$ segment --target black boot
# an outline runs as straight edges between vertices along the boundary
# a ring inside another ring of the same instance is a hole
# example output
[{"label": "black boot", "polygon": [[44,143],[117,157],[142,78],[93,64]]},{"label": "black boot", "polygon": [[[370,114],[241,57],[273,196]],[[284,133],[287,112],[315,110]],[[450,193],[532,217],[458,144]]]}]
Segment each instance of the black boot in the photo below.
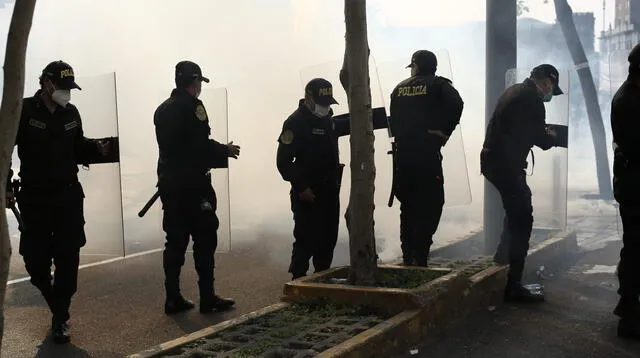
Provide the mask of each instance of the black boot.
[{"label": "black boot", "polygon": [[68,325],[66,321],[56,320],[55,317],[52,321],[52,329],[51,327],[53,341],[57,344],[64,344],[70,342],[70,336],[69,332]]},{"label": "black boot", "polygon": [[637,297],[631,296],[633,297],[621,297],[617,305],[614,310],[614,314],[621,318],[618,324],[617,333],[619,337],[631,339],[640,339],[640,304],[638,301]]},{"label": "black boot", "polygon": [[420,250],[415,250],[416,254],[415,263],[416,261],[417,266],[422,267],[428,267],[428,262],[430,253],[430,249],[432,242],[430,238],[428,241],[427,239],[426,249],[421,247]]},{"label": "black boot", "polygon": [[194,308],[195,304],[191,301],[184,298],[181,294],[179,280],[179,271],[174,268],[171,270],[165,265],[165,287],[166,297],[164,309],[165,313],[169,315],[187,311]]},{"label": "black boot", "polygon": [[537,303],[546,301],[543,293],[542,286],[538,285],[528,285],[524,286],[519,282],[512,283],[508,283],[504,293],[504,302],[525,303]]},{"label": "black boot", "polygon": [[509,257],[508,253],[503,250],[502,251],[500,247],[494,255],[493,260],[496,264],[501,265],[508,265],[509,263]]},{"label": "black boot", "polygon": [[403,258],[403,261],[402,265],[405,266],[413,266],[415,265],[415,261],[413,259],[407,258]]},{"label": "black boot", "polygon": [[223,298],[217,295],[213,294],[208,296],[202,297],[201,295],[200,306],[200,313],[209,313],[215,311],[225,311],[231,309],[235,305],[235,301],[230,298]]},{"label": "black boot", "polygon": [[48,306],[51,313],[53,314],[55,309],[55,306],[53,294],[52,290],[47,290],[49,291],[41,291],[44,298]]},{"label": "black boot", "polygon": [[292,276],[292,280],[295,280],[301,277],[304,277],[305,275],[306,274],[297,273],[293,273]]},{"label": "black boot", "polygon": [[186,311],[192,309],[196,306],[192,301],[185,299],[182,295],[178,294],[177,296],[173,296],[166,299],[165,304],[164,310],[166,315],[174,314]]},{"label": "black boot", "polygon": [[493,260],[496,264],[501,265],[506,265],[510,264],[510,259],[508,249],[508,244],[504,242],[507,240],[503,238],[500,242],[498,246],[494,255]]},{"label": "black boot", "polygon": [[613,312],[616,315],[621,318],[636,317],[640,317],[640,303],[637,297],[621,297]]},{"label": "black boot", "polygon": [[640,320],[636,317],[634,318],[623,318],[619,321],[617,329],[617,335],[622,338],[631,339],[640,339]]},{"label": "black boot", "polygon": [[508,265],[511,263],[509,254],[511,234],[509,230],[508,221],[506,215],[503,220],[503,227],[499,243],[493,258],[494,262],[500,265]]}]

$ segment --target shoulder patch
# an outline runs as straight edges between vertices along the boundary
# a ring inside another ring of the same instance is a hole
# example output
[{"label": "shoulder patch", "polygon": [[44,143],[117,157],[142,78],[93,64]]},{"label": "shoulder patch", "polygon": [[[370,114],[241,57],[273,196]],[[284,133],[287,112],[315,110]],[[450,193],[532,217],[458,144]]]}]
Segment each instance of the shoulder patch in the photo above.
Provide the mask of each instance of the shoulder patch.
[{"label": "shoulder patch", "polygon": [[195,111],[196,116],[200,121],[204,121],[207,120],[207,114],[205,109],[203,105],[202,104],[198,104]]},{"label": "shoulder patch", "polygon": [[292,143],[293,141],[294,135],[293,131],[287,129],[283,131],[280,137],[280,141],[284,144],[288,145]]}]

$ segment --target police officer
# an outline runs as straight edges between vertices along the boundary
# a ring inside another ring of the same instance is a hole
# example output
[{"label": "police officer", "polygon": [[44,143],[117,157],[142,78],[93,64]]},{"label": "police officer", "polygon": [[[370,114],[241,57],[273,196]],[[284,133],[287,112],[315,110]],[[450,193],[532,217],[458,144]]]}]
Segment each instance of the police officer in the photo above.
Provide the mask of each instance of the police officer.
[{"label": "police officer", "polygon": [[400,234],[404,265],[427,266],[432,238],[438,227],[444,203],[444,193],[441,149],[445,144],[460,120],[463,108],[463,102],[458,92],[447,78],[436,76],[437,58],[431,51],[419,50],[412,55],[411,63],[406,67],[411,69],[411,76],[397,85],[391,94],[390,113],[390,128],[394,137],[395,149],[394,157],[396,179],[393,192],[400,202]]},{"label": "police officer", "polygon": [[305,98],[299,100],[298,108],[285,120],[278,140],[277,159],[277,168],[283,179],[291,183],[290,198],[294,221],[294,241],[289,271],[295,279],[306,275],[309,265],[309,260],[312,259],[316,273],[330,268],[337,240],[339,225],[339,194],[343,165],[339,163],[338,135],[349,128],[337,128],[332,118],[333,112],[329,105],[338,104],[333,95],[332,84],[323,78],[314,78],[305,87]]},{"label": "police officer", "polygon": [[611,123],[614,146],[613,186],[615,199],[619,204],[620,213],[623,225],[623,246],[618,267],[619,291],[620,299],[614,311],[620,318],[618,329],[618,335],[623,337],[640,338],[640,306],[639,301],[640,285],[640,189],[637,185],[640,181],[640,149],[637,145],[640,141],[640,108],[638,104],[640,100],[640,45],[636,45],[628,55],[629,67],[629,72],[626,80],[617,91],[612,101],[611,118]]},{"label": "police officer", "polygon": [[216,215],[217,203],[216,195],[211,183],[210,168],[228,168],[228,157],[237,158],[241,147],[231,144],[221,144],[210,138],[209,118],[201,100],[198,99],[203,81],[208,83],[209,79],[203,76],[200,68],[196,63],[189,61],[180,61],[175,67],[175,88],[168,99],[158,106],[154,115],[154,121],[159,149],[158,172],[158,188],[163,207],[163,230],[167,233],[163,261],[166,294],[165,314],[173,314],[194,308],[194,303],[184,298],[180,291],[179,278],[190,236],[193,240],[193,246],[195,266],[199,278],[200,312],[205,313],[229,309],[235,304],[235,300],[222,298],[214,292],[214,256],[217,245],[217,230],[220,224]]},{"label": "police officer", "polygon": [[499,98],[487,128],[481,156],[481,171],[487,180],[495,186],[500,193],[505,211],[504,225],[499,246],[494,259],[497,263],[510,265],[504,299],[508,301],[519,301],[536,302],[543,301],[544,297],[541,293],[527,290],[521,283],[533,222],[532,193],[526,182],[526,158],[534,145],[546,151],[555,145],[556,133],[548,129],[545,122],[545,102],[549,102],[553,97],[564,93],[558,86],[559,76],[557,69],[549,64],[543,64],[531,70],[530,77],[521,82],[510,86]]},{"label": "police officer", "polygon": [[[80,249],[86,244],[83,209],[84,193],[77,176],[78,166],[102,161],[109,151],[109,145],[100,140],[84,138],[82,121],[78,110],[70,101],[70,90],[81,89],[76,83],[72,66],[62,61],[48,63],[39,78],[40,88],[33,97],[23,99],[21,117],[16,142],[20,165],[21,188],[15,196],[25,225],[21,231],[19,252],[23,257],[32,284],[40,290],[52,313],[52,335],[56,343],[65,343],[70,341],[67,322],[70,317],[69,310],[72,297],[76,291]],[[51,274],[52,259],[55,266],[55,271],[52,279]]]}]

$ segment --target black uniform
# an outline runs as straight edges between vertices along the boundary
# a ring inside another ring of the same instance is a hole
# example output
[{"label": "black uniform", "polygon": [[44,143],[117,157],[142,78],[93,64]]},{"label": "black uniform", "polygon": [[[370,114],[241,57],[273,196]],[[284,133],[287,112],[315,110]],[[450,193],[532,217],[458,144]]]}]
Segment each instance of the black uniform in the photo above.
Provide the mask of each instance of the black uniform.
[{"label": "black uniform", "polygon": [[[277,152],[277,167],[284,180],[291,182],[292,187],[290,192],[291,206],[295,224],[293,233],[295,238],[289,270],[294,279],[305,275],[309,267],[309,261],[312,257],[316,273],[330,268],[339,228],[339,212],[340,208],[339,195],[343,165],[339,161],[338,136],[342,133],[348,133],[348,128],[336,128],[335,123],[331,118],[332,112],[325,117],[318,117],[310,111],[301,99],[297,110],[284,122]],[[309,188],[315,193],[315,201],[311,203],[300,200],[297,194]]]},{"label": "black uniform", "polygon": [[[640,88],[639,83],[640,71],[636,68],[634,76],[630,76],[617,91],[612,101],[611,122],[614,144],[613,186],[615,199],[618,202],[623,225],[623,247],[621,251],[618,272],[620,301],[614,312],[626,321],[621,323],[619,330],[627,331],[634,326],[625,322],[631,323],[635,322],[635,329],[631,330],[635,336],[640,336],[640,305],[638,301],[640,293],[640,188],[638,184],[640,180],[640,148],[637,144],[640,140]],[[637,68],[640,60],[636,59]]]},{"label": "black uniform", "polygon": [[[301,99],[297,110],[287,118],[282,127],[277,154],[277,167],[283,179],[291,183],[290,198],[292,211],[294,215],[294,242],[289,270],[294,279],[305,276],[309,266],[309,260],[313,259],[315,273],[330,268],[339,230],[339,212],[340,208],[339,195],[344,164],[339,163],[338,137],[350,135],[350,118],[348,114],[332,117],[332,110],[326,117],[319,117],[311,112]],[[372,112],[373,129],[387,128],[388,122],[384,108],[375,108]],[[316,197],[315,202],[311,203],[300,200],[298,194],[310,187]],[[345,214],[348,228],[350,220],[349,208]]]},{"label": "black uniform", "polygon": [[212,309],[221,302],[214,289],[214,256],[217,245],[217,232],[219,221],[216,215],[217,201],[209,172],[210,168],[227,168],[229,153],[227,145],[219,143],[209,137],[211,131],[207,114],[201,101],[182,88],[176,88],[171,92],[171,96],[158,107],[154,115],[154,121],[159,149],[158,171],[158,186],[164,212],[163,223],[166,239],[163,261],[167,302],[164,310],[168,313],[174,313],[193,306],[189,301],[186,308],[179,287],[179,278],[190,236],[193,238],[193,244],[195,267],[199,277],[200,309],[203,313]]},{"label": "black uniform", "polygon": [[[31,283],[41,291],[53,314],[52,323],[56,340],[67,341],[66,328],[72,296],[76,293],[80,250],[86,243],[83,209],[84,193],[77,176],[78,166],[103,161],[103,156],[98,149],[97,140],[84,137],[80,114],[74,105],[68,104],[64,107],[57,105],[52,113],[42,99],[42,90],[38,90],[33,97],[23,99],[21,117],[16,142],[20,165],[21,189],[15,196],[25,225],[21,232],[19,252],[23,257]],[[67,64],[57,62],[45,68],[45,75],[54,75],[46,72],[70,70]],[[52,283],[51,270],[52,260],[55,270]],[[76,86],[71,72],[69,81]]]},{"label": "black uniform", "polygon": [[[509,287],[521,288],[520,283],[528,250],[533,221],[533,211],[531,199],[531,191],[526,181],[526,158],[534,145],[546,151],[554,145],[555,139],[548,134],[545,118],[545,110],[544,103],[537,91],[536,83],[530,78],[522,82],[511,86],[500,96],[487,128],[481,158],[481,172],[497,189],[500,193],[505,211],[504,226],[499,247],[495,259],[499,263],[510,263],[509,278]],[[563,94],[557,86],[558,73],[554,68],[541,67],[534,69],[534,73],[547,71],[555,77],[555,88],[554,95]]]},{"label": "black uniform", "polygon": [[401,203],[400,214],[401,225],[400,230],[401,245],[404,263],[426,266],[433,235],[437,230],[445,201],[444,194],[441,147],[445,144],[445,139],[428,131],[441,131],[445,136],[450,136],[459,122],[463,108],[463,101],[449,79],[431,74],[413,76],[398,84],[391,94],[390,113],[390,127],[394,137],[396,149],[395,158],[395,173],[396,177],[394,191],[395,195]]}]

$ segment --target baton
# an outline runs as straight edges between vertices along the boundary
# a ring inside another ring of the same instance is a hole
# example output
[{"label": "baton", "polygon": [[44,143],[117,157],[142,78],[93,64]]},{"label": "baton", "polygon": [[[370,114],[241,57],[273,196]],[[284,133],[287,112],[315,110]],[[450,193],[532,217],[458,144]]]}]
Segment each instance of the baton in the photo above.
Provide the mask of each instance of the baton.
[{"label": "baton", "polygon": [[23,231],[25,226],[21,215],[17,208],[16,208],[15,204],[13,204],[10,206],[9,207],[13,213],[18,223],[18,228],[21,232]]},{"label": "baton", "polygon": [[148,201],[138,214],[139,217],[143,217],[146,213],[151,207],[153,205],[160,195],[159,191],[156,191],[153,195]]}]

